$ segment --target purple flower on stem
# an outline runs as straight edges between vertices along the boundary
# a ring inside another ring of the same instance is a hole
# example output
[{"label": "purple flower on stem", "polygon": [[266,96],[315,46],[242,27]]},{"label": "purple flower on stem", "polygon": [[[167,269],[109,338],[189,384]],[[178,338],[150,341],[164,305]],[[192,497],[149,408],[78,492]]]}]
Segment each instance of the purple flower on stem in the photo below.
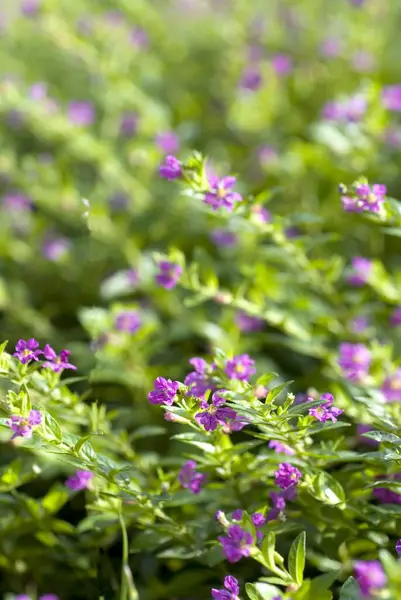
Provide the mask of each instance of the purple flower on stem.
[{"label": "purple flower on stem", "polygon": [[46,359],[46,363],[45,361],[42,367],[49,368],[57,373],[61,371],[66,369],[77,370],[77,367],[69,363],[69,357],[71,352],[65,349],[61,351],[59,357],[56,353],[51,346],[47,344],[44,348],[43,354]]},{"label": "purple flower on stem", "polygon": [[323,394],[320,399],[324,401],[324,403],[317,407],[309,409],[309,415],[314,417],[321,422],[325,422],[330,419],[334,424],[337,420],[337,417],[343,413],[343,410],[332,406],[334,401],[334,397],[330,394]]},{"label": "purple flower on stem", "polygon": [[343,207],[345,211],[358,213],[365,212],[372,212],[376,213],[380,212],[382,206],[385,200],[387,190],[385,185],[379,184],[374,184],[371,189],[368,184],[361,184],[356,187],[355,191],[342,196],[341,198]]},{"label": "purple flower on stem", "polygon": [[56,262],[65,257],[69,250],[71,246],[71,242],[67,238],[61,237],[56,237],[52,238],[50,237],[45,239],[42,246],[42,252],[45,258],[51,261]]},{"label": "purple flower on stem", "polygon": [[155,277],[156,282],[163,287],[168,290],[172,289],[176,286],[179,279],[182,273],[182,267],[176,263],[170,261],[164,260],[158,263],[158,266],[160,271]]},{"label": "purple flower on stem", "polygon": [[224,555],[230,563],[238,562],[243,557],[248,557],[252,546],[254,542],[252,535],[243,529],[238,525],[230,525],[228,528],[226,537],[220,535],[218,539],[222,545]]},{"label": "purple flower on stem", "polygon": [[131,137],[136,134],[138,122],[138,118],[137,114],[133,112],[128,111],[122,114],[120,125],[120,134],[125,137]]},{"label": "purple flower on stem", "polygon": [[370,367],[371,359],[371,354],[367,347],[363,344],[358,344],[344,343],[340,345],[340,352],[338,362],[339,366],[342,368],[344,377],[352,381],[361,382],[367,375]]},{"label": "purple flower on stem", "polygon": [[235,509],[237,510],[233,511],[232,516],[233,520],[240,521],[241,521],[243,517],[244,511],[240,509]]},{"label": "purple flower on stem", "polygon": [[385,397],[388,402],[401,402],[401,368],[398,368],[391,376],[387,377],[381,387],[381,390]]},{"label": "purple flower on stem", "polygon": [[11,441],[17,437],[32,437],[32,428],[41,424],[43,419],[41,412],[37,410],[31,410],[27,418],[19,415],[11,415],[10,420],[7,422],[14,434],[11,438]]},{"label": "purple flower on stem", "polygon": [[227,361],[226,365],[224,370],[229,379],[237,379],[241,381],[248,381],[250,377],[256,373],[255,361],[246,354],[235,356]]},{"label": "purple flower on stem", "polygon": [[197,465],[195,461],[191,460],[185,463],[179,472],[178,479],[184,489],[189,489],[192,494],[199,494],[206,479],[206,475],[196,471],[196,467]]},{"label": "purple flower on stem", "polygon": [[238,580],[230,575],[225,577],[224,581],[224,585],[225,589],[217,589],[213,588],[211,591],[212,598],[215,600],[239,600],[238,595],[240,591]]},{"label": "purple flower on stem", "polygon": [[94,121],[95,115],[94,109],[92,104],[88,102],[78,101],[74,101],[69,104],[67,111],[68,117],[71,123],[75,125],[82,126],[87,126],[91,125]]},{"label": "purple flower on stem", "polygon": [[164,164],[160,164],[159,171],[160,176],[169,180],[174,180],[181,177],[182,173],[182,167],[181,163],[175,156],[171,155],[167,155],[165,158]]},{"label": "purple flower on stem", "polygon": [[293,67],[291,58],[287,55],[282,54],[278,54],[273,57],[272,61],[272,65],[277,75],[282,76],[289,74],[292,71]]},{"label": "purple flower on stem", "polygon": [[84,470],[77,470],[77,472],[66,480],[65,485],[72,490],[76,491],[80,491],[88,488],[90,483],[94,476],[92,472]]},{"label": "purple flower on stem", "polygon": [[242,332],[248,333],[261,330],[265,324],[264,320],[258,317],[249,315],[241,311],[236,315],[236,321],[237,325]]},{"label": "purple flower on stem", "polygon": [[371,270],[372,266],[372,262],[370,260],[363,257],[354,257],[352,261],[352,265],[353,273],[348,277],[348,281],[352,286],[360,287],[364,285],[368,280]]},{"label": "purple flower on stem", "polygon": [[282,489],[286,490],[297,485],[299,480],[302,475],[300,471],[289,463],[280,463],[278,469],[275,473],[275,484]]},{"label": "purple flower on stem", "polygon": [[269,448],[273,449],[278,453],[284,454],[290,456],[295,454],[295,450],[292,449],[292,448],[285,444],[277,440],[271,440],[268,445]]},{"label": "purple flower on stem", "polygon": [[395,547],[396,551],[399,556],[401,556],[401,539],[399,539]]},{"label": "purple flower on stem", "polygon": [[284,511],[286,507],[286,500],[283,493],[271,492],[270,497],[273,505],[268,514],[266,519],[269,523],[269,521],[276,520],[279,516],[284,514]]},{"label": "purple flower on stem", "polygon": [[211,232],[211,238],[214,243],[219,246],[226,247],[230,247],[234,246],[238,243],[238,239],[236,234],[227,230],[223,229],[216,229]]},{"label": "purple flower on stem", "polygon": [[207,404],[202,406],[203,410],[195,415],[195,419],[203,426],[206,431],[212,431],[216,430],[218,424],[224,424],[229,420],[235,418],[237,413],[232,409],[224,406],[226,400],[218,394],[220,392],[215,392],[212,397],[212,404]]},{"label": "purple flower on stem", "polygon": [[26,341],[21,339],[17,343],[15,349],[16,351],[13,355],[19,359],[22,364],[26,364],[32,360],[37,361],[39,360],[39,356],[44,353],[39,348],[39,343],[33,338]]},{"label": "purple flower on stem", "polygon": [[386,576],[380,561],[355,561],[354,567],[355,577],[359,584],[362,596],[367,598],[371,597],[372,592],[382,589],[386,583]]},{"label": "purple flower on stem", "polygon": [[170,131],[166,131],[168,132],[163,132],[159,134],[156,138],[156,144],[161,150],[167,154],[172,154],[178,151],[179,147],[179,139],[177,135]]},{"label": "purple flower on stem", "polygon": [[148,394],[148,400],[153,404],[164,404],[170,406],[175,402],[176,396],[180,384],[178,381],[174,381],[161,377],[157,377],[154,384],[155,389]]},{"label": "purple flower on stem", "polygon": [[239,202],[243,199],[239,193],[231,191],[236,184],[237,181],[235,177],[230,176],[219,179],[217,176],[211,175],[209,179],[210,190],[204,194],[204,202],[212,207],[213,211],[222,207],[226,208],[230,213],[232,211],[236,202]]},{"label": "purple flower on stem", "polygon": [[397,326],[401,326],[401,306],[397,308],[396,308],[392,314],[390,318],[390,321],[391,325],[397,327]]},{"label": "purple flower on stem", "polygon": [[382,95],[382,102],[384,107],[391,111],[397,112],[401,112],[401,84],[397,84],[395,85],[387,86],[383,88]]},{"label": "purple flower on stem", "polygon": [[209,376],[211,369],[204,359],[194,357],[189,361],[196,370],[187,375],[184,381],[185,385],[189,387],[189,394],[203,400],[205,393],[209,390],[213,390],[216,389]]},{"label": "purple flower on stem", "polygon": [[135,333],[139,329],[141,325],[141,321],[137,312],[133,310],[128,310],[118,314],[115,320],[115,327],[118,331],[122,332],[131,333]]},{"label": "purple flower on stem", "polygon": [[260,527],[264,525],[266,521],[266,520],[263,514],[258,512],[256,513],[254,513],[251,517],[252,522],[255,527]]}]

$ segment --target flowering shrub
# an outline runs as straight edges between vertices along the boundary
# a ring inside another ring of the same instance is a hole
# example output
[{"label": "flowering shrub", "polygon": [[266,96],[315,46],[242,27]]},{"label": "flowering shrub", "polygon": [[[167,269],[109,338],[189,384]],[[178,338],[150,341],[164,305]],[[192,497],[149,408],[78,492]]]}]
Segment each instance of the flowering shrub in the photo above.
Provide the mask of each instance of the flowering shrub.
[{"label": "flowering shrub", "polygon": [[272,2],[266,15],[266,1],[168,0],[149,2],[109,2],[24,0],[19,7],[11,3],[1,21],[0,56],[8,72],[0,81],[0,129],[3,142],[0,163],[0,305],[3,343],[0,359],[0,441],[0,592],[5,599],[234,600],[327,600],[400,599],[401,513],[400,455],[401,349],[400,177],[399,173],[401,90],[397,57],[399,3],[370,0]]}]

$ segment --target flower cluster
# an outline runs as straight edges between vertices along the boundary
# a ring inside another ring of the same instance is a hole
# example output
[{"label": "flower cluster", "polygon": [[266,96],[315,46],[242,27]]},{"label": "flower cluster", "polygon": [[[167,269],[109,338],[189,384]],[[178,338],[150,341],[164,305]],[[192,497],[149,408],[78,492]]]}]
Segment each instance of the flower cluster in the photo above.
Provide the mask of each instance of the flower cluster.
[{"label": "flower cluster", "polygon": [[27,417],[24,417],[20,415],[11,415],[10,419],[8,423],[12,431],[14,432],[11,441],[17,437],[32,437],[33,428],[41,424],[43,420],[42,412],[32,409]]},{"label": "flower cluster", "polygon": [[387,579],[382,566],[379,561],[356,561],[354,567],[356,580],[358,581],[361,593],[364,598],[371,598],[373,593],[381,589],[385,586]]},{"label": "flower cluster", "polygon": [[344,343],[340,345],[340,350],[338,362],[343,372],[344,377],[352,381],[361,382],[365,379],[369,371],[371,360],[371,353],[365,345],[361,344]]},{"label": "flower cluster", "polygon": [[342,195],[341,199],[344,210],[348,212],[352,212],[361,213],[367,211],[377,213],[381,211],[387,193],[386,186],[381,184],[375,184],[371,187],[367,184],[359,184],[354,186],[352,190],[347,190],[346,194]]},{"label": "flower cluster", "polygon": [[309,409],[309,415],[314,417],[321,422],[325,422],[330,419],[333,423],[337,421],[337,417],[343,413],[343,410],[333,406],[334,398],[331,394],[327,393],[322,395],[320,399],[324,402],[320,406]]},{"label": "flower cluster", "polygon": [[161,377],[157,377],[154,384],[155,389],[148,394],[149,401],[153,404],[162,404],[170,406],[174,403],[180,384],[178,381],[174,381]]},{"label": "flower cluster", "polygon": [[280,463],[278,469],[275,473],[275,484],[279,487],[284,490],[297,486],[298,482],[302,475],[300,471],[289,463]]},{"label": "flower cluster", "polygon": [[238,595],[240,591],[238,580],[230,575],[225,577],[224,582],[224,589],[218,589],[212,588],[211,593],[213,600],[239,600]]},{"label": "flower cluster", "polygon": [[202,411],[201,411],[195,415],[195,419],[203,426],[206,431],[215,431],[219,423],[220,424],[225,425],[229,421],[236,418],[237,414],[234,410],[228,407],[224,407],[226,399],[219,394],[226,390],[220,390],[220,392],[215,392],[212,397],[212,401],[209,405],[206,401],[201,402]]},{"label": "flower cluster", "polygon": [[206,480],[206,475],[198,472],[196,470],[197,465],[195,461],[191,460],[185,463],[179,472],[178,479],[181,485],[185,489],[189,489],[192,494],[200,494],[202,487]]},{"label": "flower cluster", "polygon": [[230,563],[234,563],[240,561],[242,557],[247,557],[250,555],[250,551],[254,542],[253,536],[239,525],[230,525],[227,530],[227,536],[219,536],[218,539],[222,546],[224,555]]},{"label": "flower cluster", "polygon": [[34,361],[38,361],[42,354],[46,360],[43,364],[43,367],[48,368],[58,373],[59,372],[66,369],[76,370],[76,366],[71,364],[68,359],[71,353],[67,350],[62,350],[58,356],[51,346],[47,344],[42,351],[39,347],[39,343],[33,338],[26,341],[21,339],[17,343],[15,349],[14,356],[17,357],[22,364],[26,364],[33,360]]},{"label": "flower cluster", "polygon": [[92,472],[83,470],[78,470],[75,474],[69,477],[66,481],[66,486],[72,490],[77,491],[83,490],[88,488],[90,481],[93,479],[94,475]]}]

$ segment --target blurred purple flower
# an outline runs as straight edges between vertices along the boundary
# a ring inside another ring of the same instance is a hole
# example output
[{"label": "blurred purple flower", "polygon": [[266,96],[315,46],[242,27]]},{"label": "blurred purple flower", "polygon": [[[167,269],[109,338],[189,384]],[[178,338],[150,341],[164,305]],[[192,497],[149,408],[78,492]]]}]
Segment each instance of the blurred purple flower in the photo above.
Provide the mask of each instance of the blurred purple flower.
[{"label": "blurred purple flower", "polygon": [[396,85],[392,85],[384,87],[382,93],[382,100],[383,106],[389,110],[397,112],[401,112],[401,83]]},{"label": "blurred purple flower", "polygon": [[239,328],[242,332],[250,332],[259,331],[263,328],[265,324],[264,320],[258,317],[249,315],[241,311],[236,316],[236,323]]},{"label": "blurred purple flower", "polygon": [[289,74],[293,70],[293,66],[291,58],[287,55],[281,54],[276,54],[272,59],[272,66],[275,71],[279,76],[283,76]]},{"label": "blurred purple flower", "polygon": [[360,442],[369,445],[377,447],[378,446],[378,442],[377,441],[367,437],[364,437],[363,434],[372,431],[373,428],[372,425],[362,424],[358,424],[357,427],[357,435],[360,440]]},{"label": "blurred purple flower", "polygon": [[44,368],[49,368],[57,373],[63,370],[68,369],[73,370],[77,370],[77,367],[69,363],[69,357],[71,352],[65,349],[61,351],[59,357],[56,353],[51,346],[47,344],[44,348],[43,354],[46,360],[43,365]]},{"label": "blurred purple flower", "polygon": [[260,70],[258,66],[253,63],[245,68],[242,74],[240,82],[240,87],[247,90],[252,91],[256,91],[261,86],[262,82],[262,78]]},{"label": "blurred purple flower", "polygon": [[278,156],[276,149],[270,145],[265,145],[260,147],[258,151],[258,156],[259,162],[262,167],[267,167],[277,160]]},{"label": "blurred purple flower", "polygon": [[239,600],[238,595],[240,591],[238,580],[230,575],[225,577],[224,581],[224,585],[225,589],[218,589],[212,588],[211,593],[213,600]]},{"label": "blurred purple flower", "polygon": [[229,525],[227,532],[227,537],[219,536],[218,539],[222,545],[224,555],[230,563],[238,562],[243,557],[248,557],[250,554],[250,549],[254,542],[252,535],[243,529],[238,525]]},{"label": "blurred purple flower", "polygon": [[241,416],[242,415],[237,415],[236,417],[225,424],[222,431],[227,434],[240,431],[246,426],[250,423],[249,422],[246,418]]},{"label": "blurred purple flower", "polygon": [[340,39],[335,37],[328,37],[323,40],[320,47],[320,51],[323,56],[327,58],[333,58],[337,57],[340,53],[342,49],[342,44]]},{"label": "blurred purple flower", "polygon": [[115,321],[115,327],[117,331],[128,333],[135,333],[139,329],[141,325],[141,321],[138,312],[133,310],[128,310],[122,312],[116,316]]},{"label": "blurred purple flower", "polygon": [[160,176],[169,180],[174,180],[181,177],[182,173],[182,168],[181,163],[174,155],[169,155],[165,157],[164,163],[159,166],[159,172]]},{"label": "blurred purple flower", "polygon": [[264,525],[266,521],[266,520],[263,514],[258,512],[253,514],[252,514],[251,518],[252,522],[255,527],[260,527]]},{"label": "blurred purple flower", "polygon": [[350,212],[355,212],[360,213],[365,211],[379,213],[384,202],[387,191],[386,186],[382,184],[375,184],[371,187],[367,184],[362,184],[357,186],[354,191],[341,196],[342,204],[345,211]]},{"label": "blurred purple flower", "polygon": [[11,212],[24,212],[28,211],[32,209],[32,203],[31,199],[27,196],[21,193],[15,192],[7,192],[3,197],[2,201],[3,207],[7,210]]},{"label": "blurred purple flower", "polygon": [[127,111],[122,114],[120,125],[120,134],[125,137],[131,137],[135,135],[137,130],[138,120],[138,115],[133,112]]},{"label": "blurred purple flower", "polygon": [[80,491],[88,488],[90,483],[94,476],[92,472],[84,470],[77,470],[77,472],[66,480],[65,485],[72,490],[76,491]]},{"label": "blurred purple flower", "polygon": [[231,190],[235,186],[237,181],[235,177],[229,176],[222,178],[221,179],[215,176],[209,176],[209,180],[210,190],[204,194],[204,202],[212,207],[213,211],[221,207],[225,208],[230,212],[232,211],[236,202],[240,202],[242,198],[240,194]]},{"label": "blurred purple flower", "polygon": [[230,247],[235,246],[238,242],[238,238],[236,234],[227,230],[223,229],[215,229],[211,231],[210,236],[213,242],[217,245],[223,247]]},{"label": "blurred purple flower", "polygon": [[268,445],[268,447],[274,450],[278,453],[284,454],[290,456],[295,454],[295,450],[294,450],[289,446],[288,445],[277,440],[271,440]]},{"label": "blurred purple flower", "polygon": [[179,472],[178,479],[184,489],[189,489],[192,494],[199,494],[206,480],[206,475],[198,472],[196,470],[197,465],[195,461],[191,460],[185,463]]},{"label": "blurred purple flower", "polygon": [[352,321],[352,331],[355,333],[362,333],[365,329],[369,327],[369,321],[367,317],[363,316],[356,316]]},{"label": "blurred purple flower", "polygon": [[33,100],[38,101],[44,100],[47,96],[47,84],[43,82],[39,82],[34,84],[29,88],[28,93],[29,97]]},{"label": "blurred purple flower", "polygon": [[8,422],[8,424],[13,432],[14,432],[11,441],[17,437],[31,437],[33,428],[41,424],[43,419],[41,412],[37,410],[31,410],[27,418],[19,415],[11,415],[10,419]]},{"label": "blurred purple flower", "polygon": [[156,282],[163,287],[168,290],[173,289],[177,284],[180,277],[182,273],[182,267],[176,263],[170,262],[172,261],[163,260],[158,263],[159,273],[155,277]]},{"label": "blurred purple flower", "polygon": [[369,371],[371,360],[371,354],[367,347],[363,344],[341,343],[340,348],[338,363],[342,369],[344,377],[352,381],[361,382],[364,380]]},{"label": "blurred purple flower", "polygon": [[371,593],[383,588],[386,583],[386,576],[380,561],[355,561],[354,567],[355,577],[359,584],[362,596],[366,598],[371,598]]},{"label": "blurred purple flower", "polygon": [[302,475],[300,471],[289,463],[280,463],[278,469],[275,473],[275,484],[282,489],[286,490],[297,485],[299,480]]},{"label": "blurred purple flower", "polygon": [[393,374],[386,378],[384,382],[381,387],[381,390],[386,399],[387,402],[401,402],[401,366]]},{"label": "blurred purple flower", "polygon": [[271,215],[269,211],[264,207],[262,205],[256,204],[252,206],[251,210],[252,214],[256,216],[258,220],[262,223],[269,223],[271,220]]},{"label": "blurred purple flower", "polygon": [[330,101],[324,105],[322,115],[324,119],[340,122],[357,122],[361,120],[367,109],[367,101],[363,96],[355,95],[342,102]]},{"label": "blurred purple flower", "polygon": [[227,360],[224,370],[229,379],[236,379],[242,381],[248,381],[250,377],[256,373],[255,361],[245,354],[235,356],[231,359]]},{"label": "blurred purple flower", "polygon": [[399,539],[395,547],[396,551],[399,556],[401,556],[401,539]]},{"label": "blurred purple flower", "polygon": [[157,377],[154,383],[154,387],[155,389],[148,394],[148,400],[153,404],[164,404],[170,406],[174,403],[179,387],[180,383],[178,381],[174,381],[161,377]]},{"label": "blurred purple flower", "polygon": [[366,258],[357,256],[352,259],[352,274],[348,276],[348,282],[352,285],[358,287],[365,285],[369,278],[371,271],[372,265],[372,261]]},{"label": "blurred purple flower", "polygon": [[130,41],[133,47],[142,49],[146,49],[149,45],[149,39],[148,35],[144,29],[138,28],[134,28],[130,33]]},{"label": "blurred purple flower", "polygon": [[215,392],[213,395],[211,404],[203,403],[202,408],[203,410],[195,415],[195,419],[203,426],[206,431],[215,431],[219,423],[220,424],[224,425],[227,421],[235,418],[237,414],[233,409],[223,406],[227,400],[218,394],[226,390],[220,390],[220,392]]},{"label": "blurred purple flower", "polygon": [[32,360],[38,361],[41,354],[43,354],[42,350],[39,349],[39,343],[33,338],[26,341],[21,339],[17,342],[13,356],[17,357],[22,364],[26,364]]},{"label": "blurred purple flower", "polygon": [[401,326],[401,306],[400,306],[395,309],[390,318],[390,322],[393,327]]},{"label": "blurred purple flower", "polygon": [[200,358],[194,357],[189,361],[195,370],[187,375],[184,381],[185,385],[188,386],[190,395],[192,395],[200,399],[204,398],[205,393],[209,390],[213,391],[215,387],[210,377],[211,371],[212,370],[206,362]]},{"label": "blurred purple flower", "polygon": [[56,262],[58,261],[67,255],[71,247],[71,241],[64,237],[54,237],[48,236],[44,241],[42,247],[42,252],[45,258],[51,261]]},{"label": "blurred purple flower", "polygon": [[[377,487],[373,489],[373,495],[380,503],[385,504],[401,504],[401,494],[394,491],[386,488]],[[400,480],[400,490],[401,488],[401,472],[393,475],[383,475],[379,477],[379,480],[385,479],[388,480],[392,480],[396,483]]]},{"label": "blurred purple flower", "polygon": [[28,17],[33,17],[37,15],[39,13],[41,1],[39,0],[23,0],[21,4],[21,13]]},{"label": "blurred purple flower", "polygon": [[161,150],[167,154],[172,154],[176,153],[179,149],[179,137],[173,132],[171,131],[162,132],[156,136],[156,144]]},{"label": "blurred purple flower", "polygon": [[352,64],[354,68],[357,72],[370,72],[374,68],[375,62],[374,56],[369,52],[361,50],[355,53],[352,57]]},{"label": "blurred purple flower", "polygon": [[232,514],[232,519],[237,521],[241,521],[243,517],[244,511],[240,509],[236,509]]},{"label": "blurred purple flower", "polygon": [[128,205],[129,198],[127,194],[123,192],[115,192],[109,199],[109,203],[112,209],[116,211],[122,211],[126,209]]},{"label": "blurred purple flower", "polygon": [[93,124],[95,117],[95,113],[93,105],[91,103],[82,101],[75,101],[68,104],[67,112],[68,118],[72,124],[80,126],[88,126]]}]

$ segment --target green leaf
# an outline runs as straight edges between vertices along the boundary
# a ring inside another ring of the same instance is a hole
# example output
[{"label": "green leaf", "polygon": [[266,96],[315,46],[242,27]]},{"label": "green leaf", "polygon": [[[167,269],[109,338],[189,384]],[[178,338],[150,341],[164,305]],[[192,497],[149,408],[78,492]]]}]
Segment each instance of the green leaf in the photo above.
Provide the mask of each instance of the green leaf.
[{"label": "green leaf", "polygon": [[275,537],[274,533],[270,532],[266,534],[266,535],[263,541],[261,548],[262,555],[265,560],[268,567],[273,571],[275,564]]},{"label": "green leaf", "polygon": [[102,433],[91,433],[87,435],[80,438],[75,444],[73,449],[76,454],[79,454],[81,449],[86,442],[92,437],[96,435],[102,435]]},{"label": "green leaf", "polygon": [[50,433],[60,442],[62,441],[62,432],[57,422],[50,414],[46,412],[45,417],[45,423],[46,431]]},{"label": "green leaf", "polygon": [[46,512],[50,514],[57,513],[60,508],[68,501],[69,495],[66,489],[59,486],[54,486],[46,495],[42,501],[42,505]]},{"label": "green leaf", "polygon": [[360,589],[359,585],[353,577],[349,577],[342,587],[340,591],[339,600],[362,600],[362,597],[360,593]]},{"label": "green leaf", "polygon": [[267,395],[265,403],[268,404],[272,403],[277,396],[283,391],[291,384],[293,383],[293,379],[285,382],[269,391],[268,395]]},{"label": "green leaf", "polygon": [[265,597],[260,594],[255,585],[250,583],[246,583],[245,586],[245,590],[249,599],[252,600],[266,600],[263,598]]},{"label": "green leaf", "polygon": [[303,573],[305,566],[306,538],[306,532],[301,532],[294,541],[290,549],[288,563],[290,575],[297,584],[302,584],[303,578]]},{"label": "green leaf", "polygon": [[363,436],[372,439],[378,442],[384,442],[396,445],[401,445],[401,438],[394,434],[382,431],[370,431],[361,435]]},{"label": "green leaf", "polygon": [[344,490],[339,482],[332,476],[327,473],[323,472],[318,475],[313,484],[313,488],[318,499],[324,503],[330,505],[337,505],[344,504],[346,499]]},{"label": "green leaf", "polygon": [[0,344],[0,355],[3,354],[4,351],[8,343],[8,341],[4,341],[4,342]]}]

